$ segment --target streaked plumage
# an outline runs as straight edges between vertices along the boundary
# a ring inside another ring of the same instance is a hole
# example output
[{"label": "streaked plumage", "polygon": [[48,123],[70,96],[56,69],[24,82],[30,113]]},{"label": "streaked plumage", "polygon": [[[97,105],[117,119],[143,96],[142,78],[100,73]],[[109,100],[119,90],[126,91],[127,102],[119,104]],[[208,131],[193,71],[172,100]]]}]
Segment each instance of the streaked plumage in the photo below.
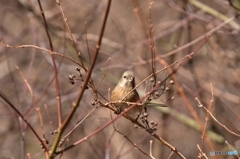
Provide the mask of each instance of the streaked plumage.
[{"label": "streaked plumage", "polygon": [[[122,76],[117,85],[112,92],[111,99],[112,102],[115,102],[123,100],[123,101],[132,102],[132,103],[136,102],[140,99],[137,91],[132,89],[135,87],[135,82],[134,73],[131,71],[125,71]],[[135,106],[134,108],[130,110],[127,114],[132,115],[132,114],[140,112],[142,108],[140,107],[142,106]],[[129,105],[125,103],[116,103],[114,104],[117,108],[121,108],[121,112],[122,111],[126,108],[130,106]],[[130,92],[131,92],[126,98],[125,96]]]}]

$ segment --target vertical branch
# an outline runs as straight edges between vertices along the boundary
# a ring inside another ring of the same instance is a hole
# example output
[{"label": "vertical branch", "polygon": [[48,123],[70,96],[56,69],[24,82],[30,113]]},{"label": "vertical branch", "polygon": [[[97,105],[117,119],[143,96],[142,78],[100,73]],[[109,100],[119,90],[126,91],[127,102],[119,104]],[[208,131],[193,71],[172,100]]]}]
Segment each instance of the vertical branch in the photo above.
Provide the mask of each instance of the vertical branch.
[{"label": "vertical branch", "polygon": [[[29,90],[29,92],[32,97],[32,102],[35,107],[36,104],[34,94],[32,89],[29,83],[26,78],[22,72],[19,68],[18,66],[15,66],[17,70],[18,70],[26,85]],[[22,118],[20,117],[18,117],[20,125],[20,130],[23,131],[22,128]],[[45,141],[47,140],[42,141],[44,140],[41,140],[42,144],[41,142],[42,146],[47,146],[46,142]],[[21,140],[22,144],[24,144],[24,138],[22,134],[21,136]],[[22,152],[23,154],[24,155],[25,155],[24,148]],[[43,122],[41,122],[41,126],[43,126]],[[47,157],[48,155],[48,153],[44,153],[46,154]],[[43,135],[45,138],[44,132]],[[44,150],[47,152],[47,149]],[[23,116],[25,117],[24,114]],[[23,146],[25,145],[21,145]],[[24,158],[23,156],[22,158]]]},{"label": "vertical branch", "polygon": [[[61,99],[59,87],[58,74],[58,73],[55,61],[55,57],[54,54],[51,54],[51,58],[53,63],[54,71],[55,86],[56,90],[58,107],[58,123],[59,127],[61,126],[62,122],[62,116]],[[51,38],[48,30],[48,26],[46,21],[45,14],[44,14],[40,0],[38,0],[39,7],[44,21],[44,25],[45,29],[48,39],[51,51],[51,52],[55,52],[54,51]]]},{"label": "vertical branch", "polygon": [[82,86],[82,88],[75,103],[73,103],[73,106],[71,111],[62,125],[59,129],[59,131],[53,143],[52,147],[50,151],[50,157],[48,158],[52,159],[54,158],[55,152],[57,148],[58,144],[60,141],[60,139],[66,127],[72,118],[77,108],[78,107],[81,100],[84,92],[89,80],[98,55],[100,48],[106,24],[109,13],[110,8],[111,4],[111,0],[108,0],[108,2],[104,17],[100,32],[99,38],[97,44],[96,43],[96,48],[93,59],[90,66],[89,70],[88,70],[86,78]]},{"label": "vertical branch", "polygon": [[78,57],[79,55],[80,62],[82,67],[86,70],[86,68],[85,68],[82,60],[80,51],[78,51],[77,46],[74,39],[71,31],[69,26],[67,22],[67,18],[66,18],[60,3],[60,0],[56,0],[56,2],[59,7],[60,11],[61,11],[63,20],[69,33],[71,41],[73,42],[74,49],[76,50]]},{"label": "vertical branch", "polygon": [[[61,12],[64,23],[67,29],[71,40],[73,44],[73,46],[76,51],[80,61],[80,64],[79,65],[83,68],[86,73],[88,72],[88,69],[85,67],[83,62],[82,59],[80,51],[77,48],[77,46],[72,34],[72,33],[69,26],[67,22],[67,19],[65,15],[62,7],[60,3],[60,0],[56,0],[56,2]],[[91,78],[90,77],[89,84],[92,85],[93,89],[94,99],[97,99],[98,98],[97,95],[96,91],[94,90],[96,90],[93,82]],[[88,51],[89,59],[90,62],[88,63],[91,63],[91,59],[89,58],[91,58],[89,52],[89,48],[87,39],[87,35],[86,37],[86,42]],[[85,25],[85,32],[87,32],[86,27],[86,22]]]},{"label": "vertical branch", "polygon": [[[211,98],[208,109],[209,111],[208,113],[207,111],[207,115],[205,119],[205,122],[202,134],[202,137],[201,150],[205,149],[204,148],[204,140],[206,132],[207,126],[207,125],[209,118],[210,114],[209,116],[210,109],[211,111],[212,104],[214,101],[214,97],[212,83],[210,83],[211,91]],[[202,155],[199,157],[202,158]]]},{"label": "vertical branch", "polygon": [[153,25],[151,19],[152,18],[151,15],[151,10],[153,2],[152,0],[149,0],[149,40],[151,52],[152,60],[151,58],[152,68],[152,72],[154,80],[154,84],[153,86],[157,85],[156,84],[156,74],[155,76],[156,68],[155,63],[156,53],[155,46],[153,38]]},{"label": "vertical branch", "polygon": [[89,47],[87,36],[87,26],[85,25],[87,25],[86,21],[84,27],[85,37],[86,43],[88,55],[89,57],[89,61],[91,64],[91,57]]},{"label": "vertical branch", "polygon": [[132,4],[134,8],[134,12],[136,13],[137,17],[141,24],[143,31],[145,35],[145,39],[146,38],[148,37],[144,24],[142,17],[139,12],[139,9],[138,8],[135,0],[131,0]]}]

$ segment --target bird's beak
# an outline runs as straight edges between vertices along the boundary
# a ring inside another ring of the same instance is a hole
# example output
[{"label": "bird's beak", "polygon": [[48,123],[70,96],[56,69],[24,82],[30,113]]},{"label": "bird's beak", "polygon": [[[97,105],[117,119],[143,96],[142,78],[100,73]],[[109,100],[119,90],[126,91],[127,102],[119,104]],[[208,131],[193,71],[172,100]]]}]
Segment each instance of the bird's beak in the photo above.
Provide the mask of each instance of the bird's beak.
[{"label": "bird's beak", "polygon": [[130,82],[134,81],[133,80],[133,77],[129,77],[128,80]]}]

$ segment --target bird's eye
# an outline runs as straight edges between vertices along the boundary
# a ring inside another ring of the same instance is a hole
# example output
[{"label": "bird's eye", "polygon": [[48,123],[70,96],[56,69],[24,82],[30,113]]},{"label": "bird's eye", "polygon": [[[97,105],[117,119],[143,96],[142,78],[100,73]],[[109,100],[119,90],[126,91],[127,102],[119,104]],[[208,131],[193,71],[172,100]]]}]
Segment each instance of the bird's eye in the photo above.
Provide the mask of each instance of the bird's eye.
[{"label": "bird's eye", "polygon": [[124,76],[125,79],[127,76]]}]

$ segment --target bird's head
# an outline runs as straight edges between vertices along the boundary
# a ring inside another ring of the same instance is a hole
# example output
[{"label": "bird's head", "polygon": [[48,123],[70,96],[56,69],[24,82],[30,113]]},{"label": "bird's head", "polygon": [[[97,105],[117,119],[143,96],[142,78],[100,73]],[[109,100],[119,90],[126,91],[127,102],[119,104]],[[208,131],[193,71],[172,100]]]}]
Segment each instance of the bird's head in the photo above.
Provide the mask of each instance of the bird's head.
[{"label": "bird's head", "polygon": [[127,87],[125,86],[130,87],[133,89],[135,86],[135,80],[134,73],[131,71],[125,71],[122,76],[118,83],[118,86],[123,87]]}]

